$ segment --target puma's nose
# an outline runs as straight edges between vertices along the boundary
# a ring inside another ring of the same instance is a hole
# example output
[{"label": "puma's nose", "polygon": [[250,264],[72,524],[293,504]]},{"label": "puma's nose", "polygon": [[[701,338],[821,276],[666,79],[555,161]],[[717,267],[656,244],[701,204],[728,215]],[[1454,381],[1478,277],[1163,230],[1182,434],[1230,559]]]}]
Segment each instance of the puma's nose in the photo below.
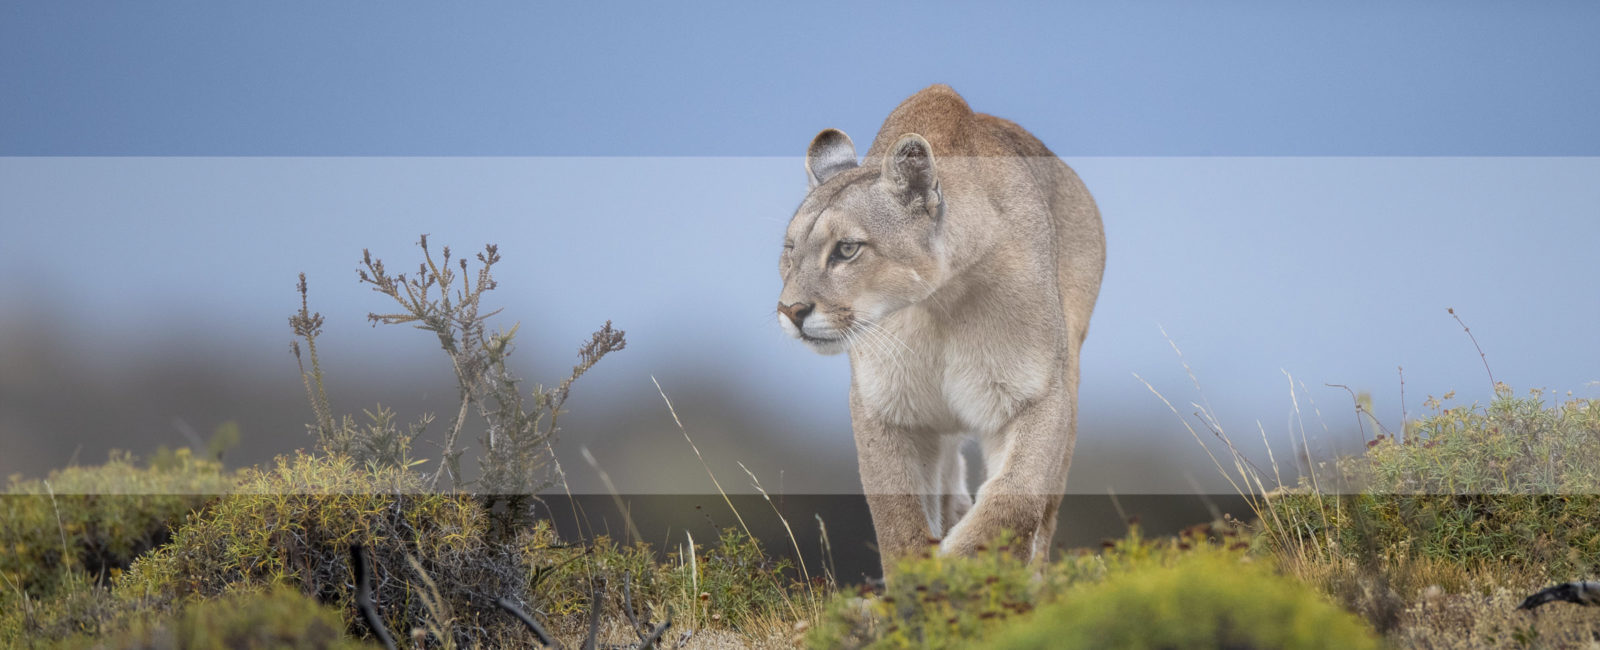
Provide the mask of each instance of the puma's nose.
[{"label": "puma's nose", "polygon": [[795,303],[787,305],[779,303],[778,307],[778,311],[789,318],[797,328],[803,328],[803,323],[805,319],[813,310],[815,304],[809,303]]}]

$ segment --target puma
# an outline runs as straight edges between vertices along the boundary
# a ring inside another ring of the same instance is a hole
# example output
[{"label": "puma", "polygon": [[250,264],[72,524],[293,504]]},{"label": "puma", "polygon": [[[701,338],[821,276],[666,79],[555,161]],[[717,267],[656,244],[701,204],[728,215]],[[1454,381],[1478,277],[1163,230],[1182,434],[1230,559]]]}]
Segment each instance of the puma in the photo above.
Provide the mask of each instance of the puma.
[{"label": "puma", "polygon": [[[1011,121],[972,111],[962,97],[946,85],[933,85],[908,98],[890,114],[859,165],[852,140],[840,130],[825,129],[810,143],[805,161],[810,190],[789,222],[779,265],[783,283],[778,306],[780,327],[821,354],[848,352],[852,370],[850,406],[860,472],[886,574],[896,558],[937,546],[942,554],[970,554],[1008,529],[1035,560],[1047,557],[1076,437],[1079,355],[1101,284],[1105,257],[1104,231],[1096,204],[1075,172],[1032,135]],[[962,444],[976,438],[987,474],[974,496],[967,486]]]}]

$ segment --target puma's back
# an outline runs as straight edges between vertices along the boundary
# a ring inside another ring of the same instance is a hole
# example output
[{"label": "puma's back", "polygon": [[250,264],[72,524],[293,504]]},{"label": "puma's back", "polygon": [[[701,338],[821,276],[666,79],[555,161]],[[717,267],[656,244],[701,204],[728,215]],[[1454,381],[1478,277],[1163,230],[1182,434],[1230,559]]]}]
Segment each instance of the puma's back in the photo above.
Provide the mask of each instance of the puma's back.
[{"label": "puma's back", "polygon": [[[937,158],[970,157],[1015,159],[1026,167],[1034,188],[1044,194],[1054,218],[1054,231],[1065,236],[1055,238],[1063,303],[1069,316],[1077,321],[1080,336],[1086,335],[1089,317],[1096,302],[1105,263],[1105,247],[1103,227],[1097,205],[1076,173],[1036,137],[1010,120],[973,111],[964,99],[948,85],[936,83],[905,100],[888,116],[866,154],[865,168],[877,166],[900,134],[917,133],[927,140]],[[980,164],[980,169],[994,169]]]}]

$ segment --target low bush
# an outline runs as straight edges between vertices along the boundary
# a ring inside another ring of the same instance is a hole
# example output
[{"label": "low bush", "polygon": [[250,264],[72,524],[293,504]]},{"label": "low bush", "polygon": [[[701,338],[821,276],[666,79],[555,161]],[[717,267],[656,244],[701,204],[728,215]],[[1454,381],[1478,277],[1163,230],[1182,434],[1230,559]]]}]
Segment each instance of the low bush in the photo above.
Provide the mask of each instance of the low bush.
[{"label": "low bush", "polygon": [[23,594],[32,599],[49,598],[67,583],[75,583],[74,574],[82,573],[101,583],[121,572],[139,555],[167,541],[175,524],[234,484],[235,477],[214,460],[195,456],[189,449],[179,449],[142,466],[130,453],[113,452],[104,466],[75,466],[53,471],[42,481],[13,478],[0,500],[0,576],[5,588],[0,590],[0,609],[10,609]]},{"label": "low bush", "polygon": [[[760,623],[809,616],[787,560],[773,560],[750,538],[731,529],[713,544],[668,554],[664,563],[647,544],[619,545],[604,537],[587,544],[566,544],[542,521],[506,540],[492,535],[481,502],[470,494],[421,492],[422,475],[404,468],[356,463],[345,456],[301,454],[280,458],[273,467],[241,470],[230,492],[191,516],[172,533],[170,542],[139,557],[105,589],[78,571],[65,573],[51,593],[28,599],[0,618],[0,645],[18,645],[78,635],[83,639],[127,639],[129,634],[211,634],[184,617],[240,592],[293,591],[322,604],[340,621],[335,629],[362,637],[369,633],[356,614],[349,545],[362,543],[372,560],[374,602],[390,631],[422,630],[436,642],[459,647],[528,643],[532,636],[494,602],[504,597],[541,619],[552,632],[567,638],[583,638],[597,589],[601,617],[613,631],[631,629],[623,597],[642,626],[653,626],[673,615],[676,629],[756,630]],[[254,619],[239,618],[240,630]]]},{"label": "low bush", "polygon": [[472,612],[494,610],[493,599],[523,593],[526,574],[515,556],[486,552],[483,511],[470,495],[425,493],[419,476],[402,468],[357,464],[343,455],[314,456],[303,453],[279,458],[275,467],[244,469],[235,488],[176,531],[170,543],[137,560],[114,585],[113,595],[134,610],[169,611],[194,598],[211,598],[237,590],[287,586],[353,613],[349,547],[358,543],[367,547],[374,560],[374,599],[391,629],[408,630],[430,622],[429,599],[460,616],[431,621],[440,629],[462,637],[500,626],[500,621],[480,622]]},{"label": "low bush", "polygon": [[566,630],[577,632],[592,607],[594,589],[602,590],[602,619],[627,621],[624,605],[633,607],[635,617],[647,627],[671,617],[678,629],[706,627],[756,633],[762,625],[777,620],[806,620],[811,616],[806,588],[794,580],[793,565],[786,559],[773,559],[755,540],[735,529],[726,529],[714,545],[696,545],[691,559],[687,546],[667,554],[662,562],[648,544],[619,545],[605,535],[584,546],[557,545],[546,524],[539,524],[522,545],[532,577],[528,603]]},{"label": "low bush", "polygon": [[1266,523],[1287,533],[1276,538],[1297,549],[1313,549],[1327,557],[1349,557],[1359,559],[1412,557],[1470,568],[1492,562],[1562,580],[1588,576],[1600,562],[1600,451],[1600,401],[1577,399],[1547,406],[1540,390],[1519,398],[1504,388],[1488,406],[1443,408],[1437,399],[1427,400],[1431,413],[1406,427],[1402,437],[1379,435],[1362,456],[1340,460],[1334,476],[1320,477],[1320,486],[1347,492],[1342,496],[1316,494],[1308,480],[1272,500]]},{"label": "low bush", "polygon": [[216,599],[195,602],[167,618],[140,620],[123,633],[110,637],[80,635],[66,639],[57,646],[62,649],[91,648],[110,650],[197,650],[217,648],[248,650],[286,649],[341,650],[378,647],[349,638],[345,633],[345,624],[337,609],[323,605],[293,589],[277,588],[259,592],[235,592]]},{"label": "low bush", "polygon": [[83,572],[65,572],[54,593],[44,598],[36,598],[23,594],[9,600],[0,612],[0,647],[15,648],[51,647],[56,641],[75,635],[87,637],[98,635],[109,629],[108,623],[122,615],[123,611],[110,596],[108,588],[97,584]]},{"label": "low bush", "polygon": [[1334,605],[1310,587],[1240,557],[1217,553],[1196,553],[1180,558],[1170,566],[1152,565],[1135,568],[1103,582],[1082,585],[984,643],[982,647],[1012,650],[1058,648],[1191,648],[1334,648],[1354,650],[1379,647],[1378,640],[1360,619]]},{"label": "low bush", "polygon": [[1248,545],[1243,526],[1231,520],[1189,529],[1177,538],[1147,540],[1134,525],[1126,538],[1108,543],[1100,554],[1084,552],[1065,556],[1050,564],[1034,565],[1004,536],[972,557],[941,557],[932,545],[927,553],[900,561],[881,595],[868,591],[836,595],[805,642],[812,648],[960,648],[991,639],[998,633],[1036,618],[1034,612],[1071,597],[1086,585],[1123,580],[1123,575],[1156,567],[1168,567],[1192,555],[1217,555],[1237,564]]}]

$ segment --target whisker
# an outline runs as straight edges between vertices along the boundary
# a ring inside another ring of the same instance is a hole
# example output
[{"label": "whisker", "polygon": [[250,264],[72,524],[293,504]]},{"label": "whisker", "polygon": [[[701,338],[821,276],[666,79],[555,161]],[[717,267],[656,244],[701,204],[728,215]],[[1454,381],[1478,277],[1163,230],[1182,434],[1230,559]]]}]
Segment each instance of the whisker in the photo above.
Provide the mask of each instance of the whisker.
[{"label": "whisker", "polygon": [[859,347],[865,352],[870,351],[870,346],[859,346],[865,340],[859,340],[856,336],[857,332],[853,331],[853,327],[840,329],[841,334],[845,339],[849,349],[853,350]]},{"label": "whisker", "polygon": [[945,305],[933,295],[937,293],[937,289],[927,281],[918,275],[913,275],[912,279],[929,289],[929,298],[922,302],[931,302],[944,314],[946,318],[953,318]]},{"label": "whisker", "polygon": [[869,328],[888,340],[896,344],[908,354],[915,354],[912,349],[890,331],[883,327],[880,323],[866,319],[859,319]]},{"label": "whisker", "polygon": [[914,352],[905,342],[886,328],[877,323],[873,323],[873,326],[886,337],[888,338],[898,345],[909,354]]},{"label": "whisker", "polygon": [[897,364],[903,364],[905,360],[900,351],[894,348],[891,343],[898,344],[909,353],[910,349],[876,323],[864,318],[857,321],[861,327],[860,331],[867,337],[875,342],[882,354]]},{"label": "whisker", "polygon": [[895,361],[894,349],[888,348],[884,341],[873,331],[869,323],[863,319],[857,321],[856,325],[864,338],[864,339],[873,341],[874,348],[877,352],[880,358],[887,358]]},{"label": "whisker", "polygon": [[862,340],[868,343],[872,351],[878,358],[898,361],[894,352],[871,328],[864,320],[858,320],[853,325]]},{"label": "whisker", "polygon": [[871,339],[865,335],[866,333],[858,327],[858,323],[853,322],[850,326],[842,330],[850,340],[853,348],[859,347],[864,354],[871,354],[875,355],[879,354],[878,350]]},{"label": "whisker", "polygon": [[849,342],[852,349],[859,348],[864,353],[876,353],[875,349],[871,344],[871,340],[863,336],[861,331],[855,327],[854,322],[851,326],[843,329],[841,331]]},{"label": "whisker", "polygon": [[897,349],[892,345],[899,342],[892,337],[880,326],[870,321],[864,321],[865,331],[869,332],[885,351],[890,358],[897,363],[904,363],[904,357],[901,353],[901,349]]}]

